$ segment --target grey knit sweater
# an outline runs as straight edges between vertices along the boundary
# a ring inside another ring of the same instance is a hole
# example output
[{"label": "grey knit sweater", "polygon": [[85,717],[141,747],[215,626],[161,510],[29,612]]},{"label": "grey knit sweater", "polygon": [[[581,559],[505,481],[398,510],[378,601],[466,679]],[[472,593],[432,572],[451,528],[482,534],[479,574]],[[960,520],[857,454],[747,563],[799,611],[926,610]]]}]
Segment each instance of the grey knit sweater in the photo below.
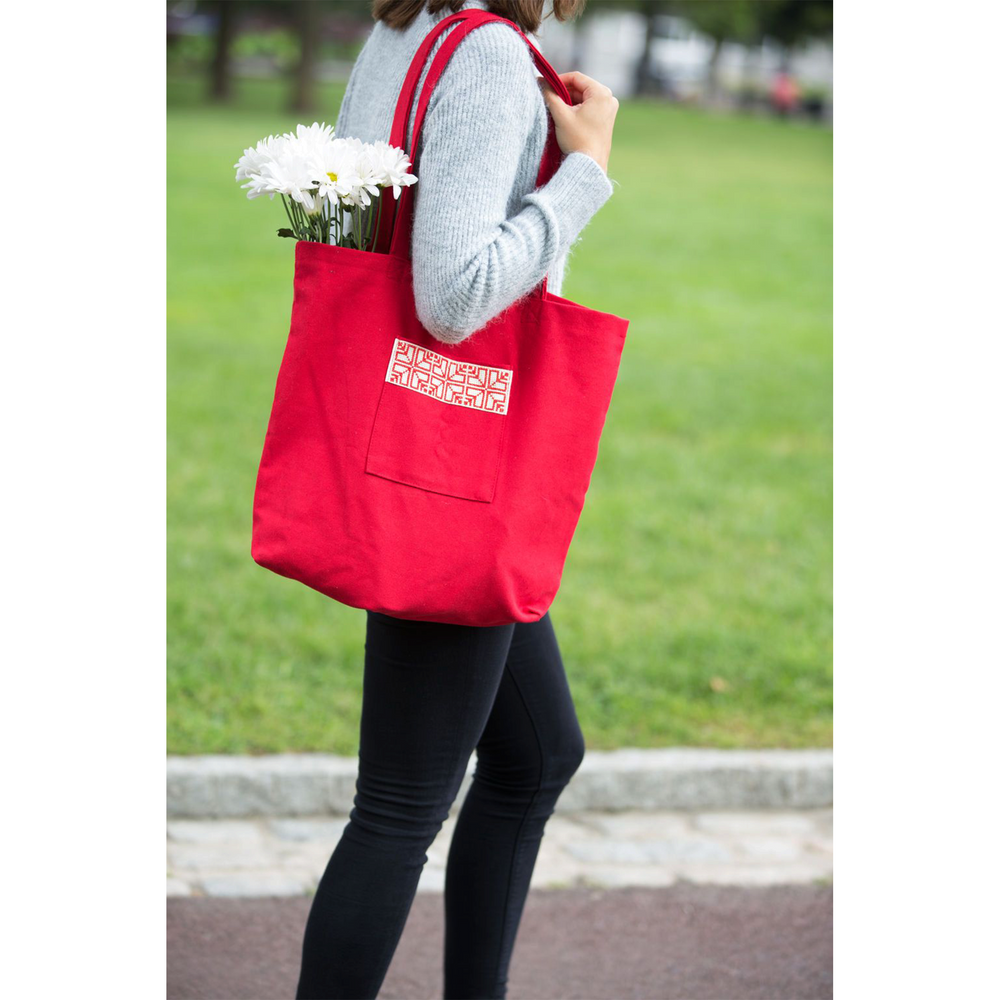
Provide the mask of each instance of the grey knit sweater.
[{"label": "grey knit sweater", "polygon": [[[549,290],[559,294],[571,245],[612,192],[612,184],[596,160],[581,152],[568,155],[551,181],[536,191],[535,184],[547,134],[547,111],[532,59],[524,40],[507,25],[487,25],[474,31],[459,45],[434,90],[421,134],[411,252],[416,310],[423,325],[437,340],[460,343],[538,285],[547,273]],[[352,70],[336,124],[337,134],[367,141],[388,140],[397,98],[414,54],[431,27],[451,11],[432,16],[425,9],[402,31],[376,23]],[[467,0],[465,7],[486,7],[480,0]]]}]

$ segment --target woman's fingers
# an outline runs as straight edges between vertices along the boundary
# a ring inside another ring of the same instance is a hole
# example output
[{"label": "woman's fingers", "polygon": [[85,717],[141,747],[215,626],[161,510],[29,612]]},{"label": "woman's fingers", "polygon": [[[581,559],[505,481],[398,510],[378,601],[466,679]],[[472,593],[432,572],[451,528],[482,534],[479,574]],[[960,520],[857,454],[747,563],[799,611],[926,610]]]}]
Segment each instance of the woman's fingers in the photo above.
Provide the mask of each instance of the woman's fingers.
[{"label": "woman's fingers", "polygon": [[543,91],[543,95],[550,112],[554,118],[563,113],[572,107],[563,100],[546,80],[541,80]]},{"label": "woman's fingers", "polygon": [[619,104],[607,87],[577,71],[559,75],[575,102],[569,105],[546,83],[542,91],[554,123],[557,142],[564,153],[581,152],[591,156],[606,172],[611,148],[613,128]]},{"label": "woman's fingers", "polygon": [[560,78],[566,86],[573,98],[574,105],[592,97],[601,96],[610,97],[612,92],[609,88],[590,77],[578,71],[574,71],[560,74]]}]

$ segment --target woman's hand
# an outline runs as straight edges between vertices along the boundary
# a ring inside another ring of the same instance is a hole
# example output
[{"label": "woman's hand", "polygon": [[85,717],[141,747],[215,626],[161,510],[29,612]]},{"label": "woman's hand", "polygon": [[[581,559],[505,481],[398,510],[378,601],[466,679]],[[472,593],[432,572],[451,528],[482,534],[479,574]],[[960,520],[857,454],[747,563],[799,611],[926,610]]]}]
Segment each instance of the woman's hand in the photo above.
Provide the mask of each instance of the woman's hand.
[{"label": "woman's hand", "polygon": [[544,96],[554,122],[558,144],[564,153],[581,152],[591,156],[606,173],[611,149],[613,128],[619,104],[609,88],[579,72],[559,74],[570,94],[574,104],[568,105],[558,96],[548,83],[544,82]]}]

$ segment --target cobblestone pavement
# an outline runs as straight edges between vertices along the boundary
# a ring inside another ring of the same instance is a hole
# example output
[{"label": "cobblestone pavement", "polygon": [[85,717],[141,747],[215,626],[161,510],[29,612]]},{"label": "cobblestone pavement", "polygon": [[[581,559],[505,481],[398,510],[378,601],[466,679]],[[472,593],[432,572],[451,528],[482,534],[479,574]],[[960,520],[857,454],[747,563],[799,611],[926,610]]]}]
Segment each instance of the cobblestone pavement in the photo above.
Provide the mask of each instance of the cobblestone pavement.
[{"label": "cobblestone pavement", "polygon": [[[832,880],[832,813],[829,809],[791,812],[635,812],[555,814],[548,823],[532,882],[534,889],[583,888],[667,887],[677,882],[725,886],[758,886],[808,884]],[[346,816],[284,819],[170,821],[167,840],[167,896],[248,897],[300,896],[312,893],[346,822]],[[419,891],[442,892],[448,846],[456,818],[451,816],[429,850]]]}]

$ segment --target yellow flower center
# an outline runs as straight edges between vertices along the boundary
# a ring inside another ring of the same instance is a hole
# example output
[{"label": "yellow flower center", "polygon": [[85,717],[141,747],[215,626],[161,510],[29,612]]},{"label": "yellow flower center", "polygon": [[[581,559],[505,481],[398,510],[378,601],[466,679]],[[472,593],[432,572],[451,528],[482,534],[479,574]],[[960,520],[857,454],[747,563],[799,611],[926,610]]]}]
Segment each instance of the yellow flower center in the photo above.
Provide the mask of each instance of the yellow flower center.
[{"label": "yellow flower center", "polygon": [[333,172],[328,172],[328,176],[333,183],[337,183],[338,179],[338,175]]}]

